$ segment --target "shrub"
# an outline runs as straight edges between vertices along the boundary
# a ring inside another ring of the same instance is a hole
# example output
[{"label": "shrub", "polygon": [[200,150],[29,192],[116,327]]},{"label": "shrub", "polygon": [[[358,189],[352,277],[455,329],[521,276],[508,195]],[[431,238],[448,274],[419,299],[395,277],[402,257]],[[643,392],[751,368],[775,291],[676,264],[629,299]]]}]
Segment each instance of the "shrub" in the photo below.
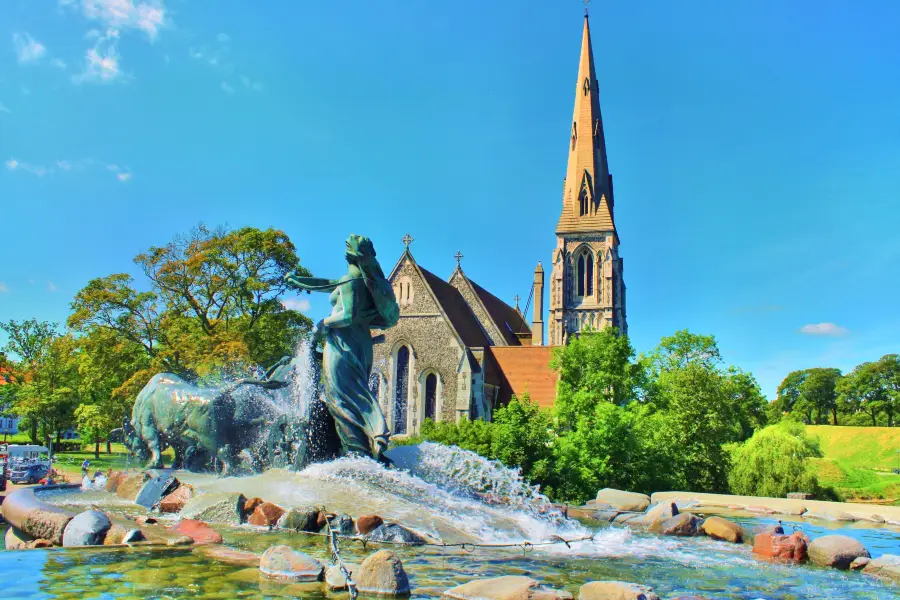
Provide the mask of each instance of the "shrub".
[{"label": "shrub", "polygon": [[775,497],[784,497],[791,492],[806,492],[819,494],[821,490],[815,473],[809,459],[822,457],[822,453],[816,441],[807,437],[803,426],[793,421],[786,420],[758,431],[745,443],[728,445],[731,463],[728,481],[733,494]]}]

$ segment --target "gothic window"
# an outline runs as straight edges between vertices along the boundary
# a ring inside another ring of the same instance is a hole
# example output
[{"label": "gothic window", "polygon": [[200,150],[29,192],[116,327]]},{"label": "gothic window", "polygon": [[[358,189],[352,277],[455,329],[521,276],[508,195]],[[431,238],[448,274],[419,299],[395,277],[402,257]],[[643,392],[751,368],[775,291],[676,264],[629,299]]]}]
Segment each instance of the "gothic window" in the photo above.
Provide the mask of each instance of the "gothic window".
[{"label": "gothic window", "polygon": [[586,296],[593,296],[593,283],[594,263],[592,254],[588,253],[586,257],[586,271],[585,278]]},{"label": "gothic window", "polygon": [[584,80],[583,87],[583,91],[585,96],[589,94],[591,87],[590,79],[586,77]]},{"label": "gothic window", "polygon": [[577,283],[577,295],[581,297],[585,295],[585,255],[579,255],[577,263],[578,276]]},{"label": "gothic window", "polygon": [[572,128],[571,143],[572,150],[574,150],[576,145],[577,137],[577,126],[576,122],[573,122]]},{"label": "gothic window", "polygon": [[393,434],[406,434],[407,426],[408,387],[410,350],[407,346],[401,346],[397,352],[395,362],[395,392],[393,416]]},{"label": "gothic window", "polygon": [[425,386],[425,405],[424,418],[429,419],[436,420],[437,390],[437,377],[433,372],[426,377]]}]

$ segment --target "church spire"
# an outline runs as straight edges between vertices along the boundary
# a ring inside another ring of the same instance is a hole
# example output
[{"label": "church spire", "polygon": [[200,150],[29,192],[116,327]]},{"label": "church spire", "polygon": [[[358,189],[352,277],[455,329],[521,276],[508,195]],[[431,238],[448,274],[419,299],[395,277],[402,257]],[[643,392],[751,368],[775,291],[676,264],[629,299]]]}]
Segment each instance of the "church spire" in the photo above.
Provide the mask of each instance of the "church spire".
[{"label": "church spire", "polygon": [[602,118],[600,110],[598,85],[595,72],[590,33],[589,16],[585,12],[582,43],[575,94],[574,111],[570,134],[569,152],[562,211],[556,233],[582,233],[608,231],[615,233],[613,213],[612,182],[608,167]]}]

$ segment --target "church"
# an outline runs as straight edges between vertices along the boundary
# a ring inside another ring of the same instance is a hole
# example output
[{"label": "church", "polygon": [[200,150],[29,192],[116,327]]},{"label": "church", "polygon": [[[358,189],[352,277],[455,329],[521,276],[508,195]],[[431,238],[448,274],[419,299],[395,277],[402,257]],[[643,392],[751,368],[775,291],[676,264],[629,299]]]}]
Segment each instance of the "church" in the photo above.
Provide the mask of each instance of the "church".
[{"label": "church", "polygon": [[533,275],[533,317],[530,325],[518,305],[511,306],[468,277],[461,266],[461,253],[456,253],[457,267],[446,281],[417,263],[410,249],[411,236],[404,237],[405,250],[389,275],[401,311],[398,325],[386,330],[373,332],[375,343],[372,383],[393,435],[417,435],[425,419],[456,422],[462,418],[490,420],[494,409],[525,393],[541,406],[551,406],[555,397],[557,374],[549,367],[552,347],[563,345],[578,332],[612,326],[627,334],[623,262],[618,253],[619,237],[615,227],[613,181],[608,165],[588,18],[585,14],[568,151],[568,160],[550,276],[547,340],[544,339],[544,270],[539,261]]}]

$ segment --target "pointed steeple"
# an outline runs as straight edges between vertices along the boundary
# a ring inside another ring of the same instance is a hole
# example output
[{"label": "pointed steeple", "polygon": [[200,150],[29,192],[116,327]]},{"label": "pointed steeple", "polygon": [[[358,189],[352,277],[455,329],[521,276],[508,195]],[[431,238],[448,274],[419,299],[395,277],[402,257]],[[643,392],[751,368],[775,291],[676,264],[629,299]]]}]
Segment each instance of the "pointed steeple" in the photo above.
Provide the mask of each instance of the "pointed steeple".
[{"label": "pointed steeple", "polygon": [[574,111],[570,134],[569,154],[564,191],[562,212],[557,228],[557,233],[583,233],[605,231],[615,232],[613,213],[612,182],[608,167],[602,119],[600,109],[598,84],[595,72],[588,17],[585,13],[581,52],[575,94]]}]

